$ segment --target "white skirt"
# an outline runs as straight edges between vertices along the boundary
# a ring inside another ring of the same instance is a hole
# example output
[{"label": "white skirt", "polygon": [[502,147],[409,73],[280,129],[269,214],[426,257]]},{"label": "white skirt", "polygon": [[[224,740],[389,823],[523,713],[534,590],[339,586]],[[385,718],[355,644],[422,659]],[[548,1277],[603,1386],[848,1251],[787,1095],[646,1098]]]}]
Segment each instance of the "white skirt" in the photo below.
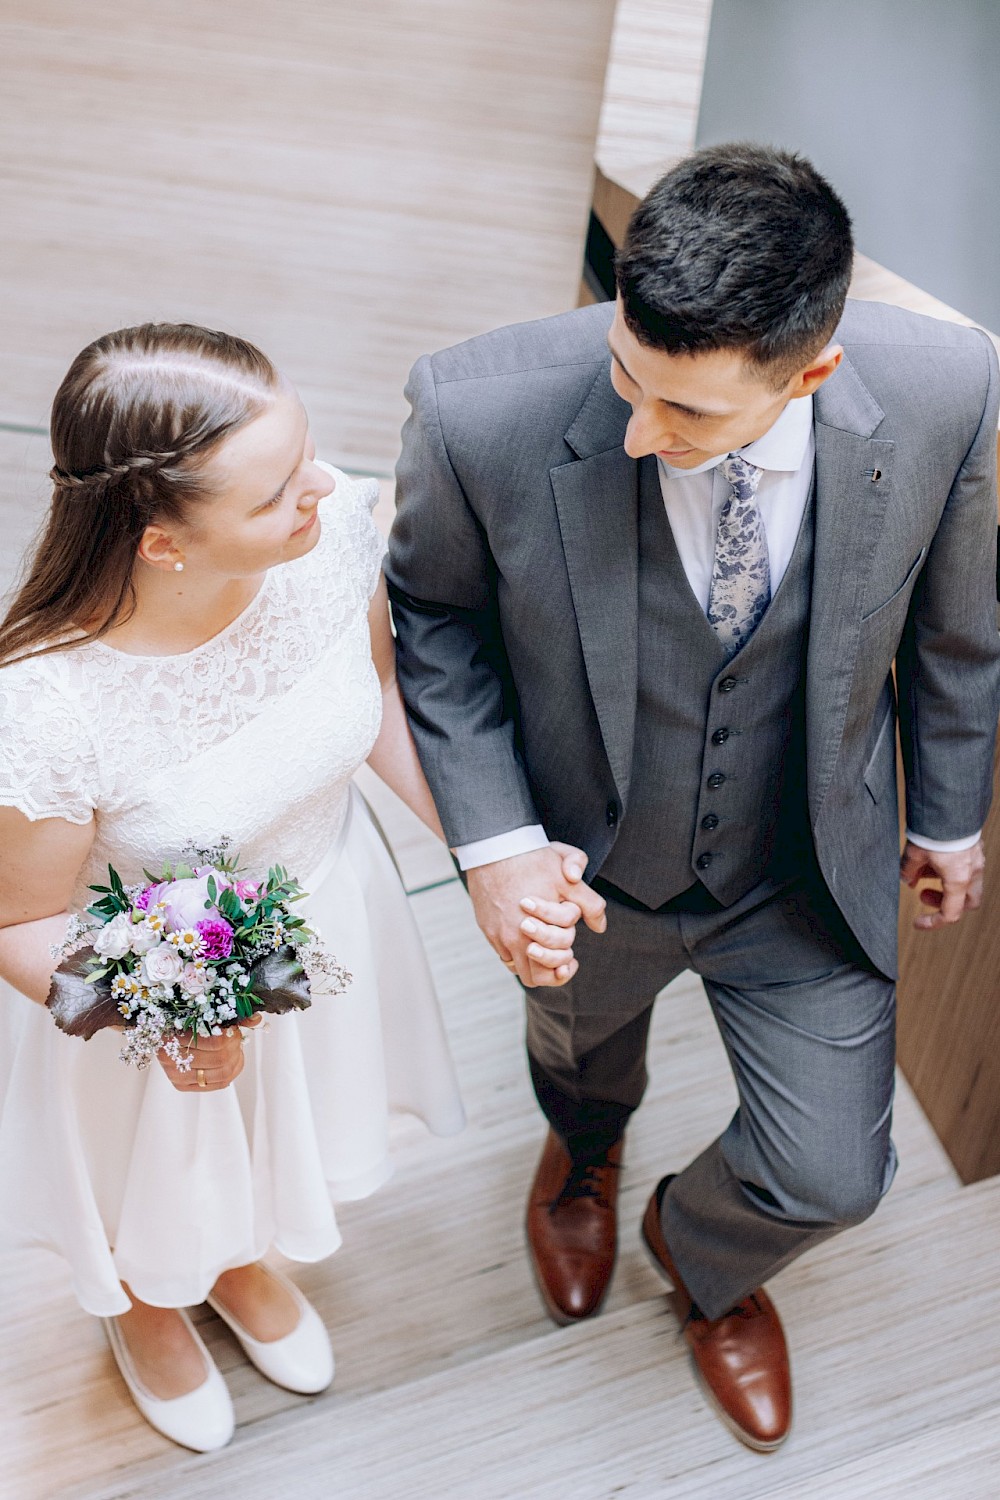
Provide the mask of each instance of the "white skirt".
[{"label": "white skirt", "polygon": [[465,1125],[461,1100],[423,947],[398,874],[360,795],[352,786],[347,823],[302,908],[354,979],[344,995],[317,995],[310,1010],[267,1019],[246,1041],[246,1067],[236,1083],[223,1091],[178,1093],[156,1063],[141,1072],[119,1062],[120,1034],[104,1031],[88,1042],[63,1035],[46,1011],[0,980],[0,1242],[5,1247],[43,1246],[66,1258],[81,1307],[97,1316],[127,1311],[121,1280],[149,1304],[172,1307],[199,1304],[223,1270],[255,1261],[272,1245],[294,1261],[312,1262],[330,1255],[341,1243],[332,1203],[366,1197],[389,1178],[388,1117],[391,1110],[416,1114],[437,1135],[452,1135]]}]

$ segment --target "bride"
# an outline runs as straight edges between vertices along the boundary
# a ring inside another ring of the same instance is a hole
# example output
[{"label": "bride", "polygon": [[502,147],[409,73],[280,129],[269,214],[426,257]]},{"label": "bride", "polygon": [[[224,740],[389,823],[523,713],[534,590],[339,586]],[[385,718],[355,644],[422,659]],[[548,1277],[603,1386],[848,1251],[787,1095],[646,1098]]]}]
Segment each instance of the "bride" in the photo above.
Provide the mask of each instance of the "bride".
[{"label": "bride", "polygon": [[[296,1392],[316,1392],[330,1384],[334,1365],[324,1325],[293,1284],[260,1260],[271,1245],[301,1263],[327,1257],[341,1242],[331,1201],[365,1197],[388,1178],[387,1112],[406,1109],[443,1136],[462,1128],[463,1110],[425,957],[397,872],[350,777],[365,759],[439,837],[442,831],[412,745],[394,675],[394,650],[380,566],[383,546],[370,514],[378,488],[316,461],[301,400],[263,354],[243,340],[187,325],[146,325],[103,336],[77,356],[57,394],[52,413],[53,493],[47,527],[0,630],[0,1208],[8,1243],[50,1247],[67,1260],[80,1306],[100,1318],[135,1404],[156,1429],[199,1451],[220,1447],[233,1435],[229,1392],[183,1309],[208,1300],[264,1375]],[[354,978],[345,994],[314,994],[311,1009],[197,1040],[185,1072],[163,1055],[144,1073],[119,1063],[120,1033],[105,1030],[86,1043],[59,1033],[43,1005],[69,913],[82,910],[112,863],[125,882],[226,837],[250,873],[282,863],[310,893],[304,914]],[[565,912],[535,905],[533,958],[560,982],[575,970]],[[567,893],[583,859],[564,849]]]}]

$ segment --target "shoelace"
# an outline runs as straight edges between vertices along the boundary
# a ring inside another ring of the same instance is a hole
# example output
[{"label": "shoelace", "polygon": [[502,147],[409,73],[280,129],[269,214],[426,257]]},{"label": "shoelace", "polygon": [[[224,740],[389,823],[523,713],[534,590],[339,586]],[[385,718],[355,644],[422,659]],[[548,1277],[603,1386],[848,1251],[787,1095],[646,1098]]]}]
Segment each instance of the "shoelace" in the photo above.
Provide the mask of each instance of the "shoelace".
[{"label": "shoelace", "polygon": [[620,1166],[604,1158],[597,1161],[573,1162],[566,1179],[558,1195],[549,1205],[549,1212],[554,1213],[558,1207],[578,1199],[585,1198],[593,1199],[604,1207],[611,1207],[602,1190],[600,1173],[607,1170],[620,1171]]}]

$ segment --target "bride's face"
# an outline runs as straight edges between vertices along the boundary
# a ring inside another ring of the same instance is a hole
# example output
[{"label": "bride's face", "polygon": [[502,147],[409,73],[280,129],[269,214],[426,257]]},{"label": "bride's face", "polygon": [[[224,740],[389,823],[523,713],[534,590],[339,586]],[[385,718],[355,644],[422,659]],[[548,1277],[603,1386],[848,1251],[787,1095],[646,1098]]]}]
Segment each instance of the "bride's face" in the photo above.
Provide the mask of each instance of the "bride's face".
[{"label": "bride's face", "polygon": [[315,447],[309,434],[307,417],[296,392],[285,385],[276,400],[263,414],[228,438],[206,464],[203,476],[209,496],[192,510],[188,525],[176,540],[189,572],[233,578],[256,575],[277,564],[299,558],[316,546],[321,528],[316,506],[336,487],[334,479],[314,462]]}]

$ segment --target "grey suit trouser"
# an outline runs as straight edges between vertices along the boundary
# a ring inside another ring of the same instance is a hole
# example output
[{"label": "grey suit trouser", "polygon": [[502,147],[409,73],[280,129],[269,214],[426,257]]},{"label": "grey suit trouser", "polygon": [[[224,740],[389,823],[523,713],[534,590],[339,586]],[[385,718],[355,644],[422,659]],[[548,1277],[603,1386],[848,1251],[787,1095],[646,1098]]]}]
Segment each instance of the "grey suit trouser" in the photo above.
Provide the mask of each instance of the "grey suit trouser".
[{"label": "grey suit trouser", "polygon": [[580,971],[565,988],[527,990],[527,1041],[533,1081],[542,1109],[571,1149],[584,1152],[619,1134],[646,1087],[645,1047],[656,993],[686,968],[701,976],[735,1076],[740,1105],[722,1135],[674,1178],[663,1200],[663,1232],[688,1289],[708,1317],[718,1316],[809,1247],[870,1215],[892,1182],[897,1162],[890,1136],[895,1050],[895,992],[893,983],[871,966],[847,928],[817,873],[802,881],[765,881],[728,909],[709,912],[654,912],[608,901],[609,931],[597,937],[580,925],[575,946]]}]

